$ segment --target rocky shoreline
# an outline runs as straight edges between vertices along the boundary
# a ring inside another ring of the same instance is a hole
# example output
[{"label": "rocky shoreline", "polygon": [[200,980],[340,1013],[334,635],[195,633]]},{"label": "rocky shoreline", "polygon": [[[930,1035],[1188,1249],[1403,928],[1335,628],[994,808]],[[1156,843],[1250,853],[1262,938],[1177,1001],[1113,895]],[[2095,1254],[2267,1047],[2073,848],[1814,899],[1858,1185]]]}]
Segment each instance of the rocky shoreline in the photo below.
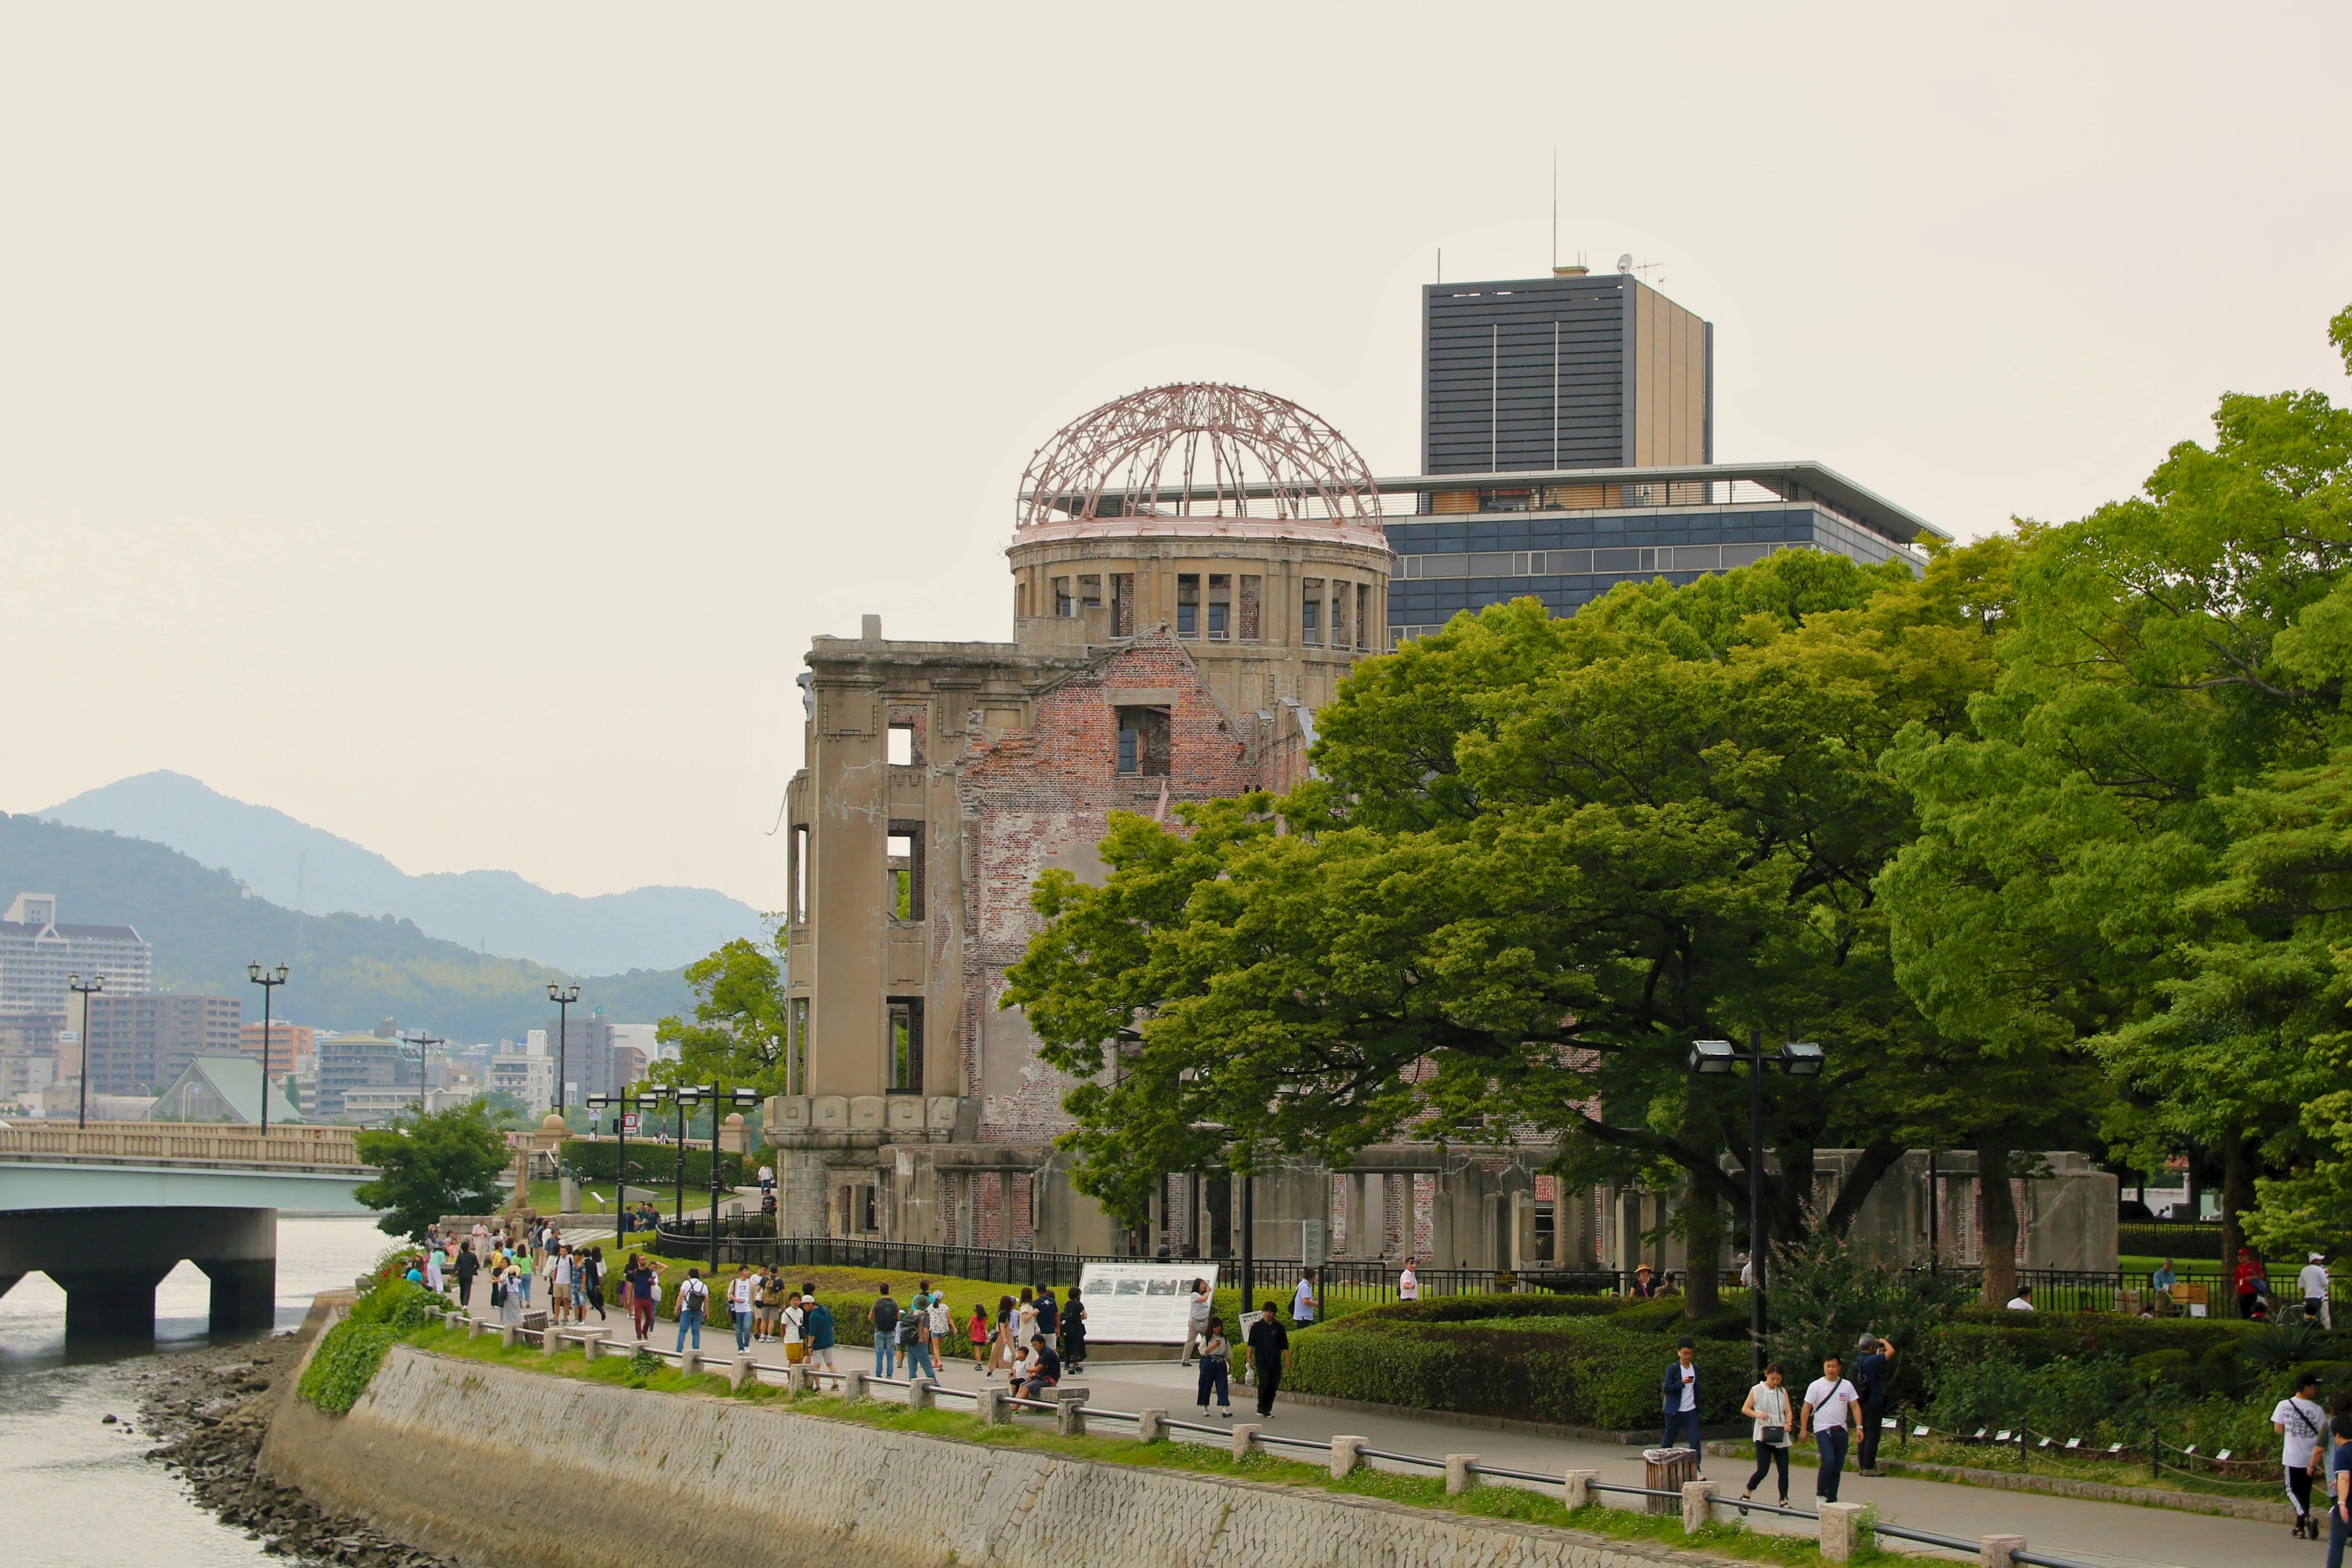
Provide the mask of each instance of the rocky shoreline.
[{"label": "rocky shoreline", "polygon": [[282,1382],[294,1376],[307,1342],[299,1332],[289,1332],[257,1341],[163,1357],[140,1381],[142,1430],[164,1441],[145,1458],[180,1471],[196,1504],[215,1513],[225,1524],[242,1527],[268,1552],[307,1563],[347,1564],[358,1568],[455,1568],[454,1563],[394,1540],[363,1519],[321,1510],[299,1489],[264,1478],[256,1468]]}]

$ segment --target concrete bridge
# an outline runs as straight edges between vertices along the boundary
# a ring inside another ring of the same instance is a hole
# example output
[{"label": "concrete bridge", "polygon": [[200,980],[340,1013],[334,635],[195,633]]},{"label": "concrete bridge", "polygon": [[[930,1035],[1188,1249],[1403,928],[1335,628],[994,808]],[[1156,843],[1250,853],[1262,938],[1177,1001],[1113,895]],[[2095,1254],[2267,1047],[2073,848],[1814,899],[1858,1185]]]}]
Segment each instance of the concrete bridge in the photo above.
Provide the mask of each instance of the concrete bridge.
[{"label": "concrete bridge", "polygon": [[155,1285],[182,1260],[194,1262],[211,1280],[210,1322],[214,1331],[269,1326],[274,1315],[276,1219],[279,1213],[366,1215],[352,1189],[377,1173],[357,1162],[354,1128],[300,1125],[271,1129],[266,1139],[253,1127],[235,1124],[98,1123],[85,1129],[20,1122],[0,1129],[0,1295],[29,1271],[45,1272],[66,1291],[68,1334],[152,1335]]}]

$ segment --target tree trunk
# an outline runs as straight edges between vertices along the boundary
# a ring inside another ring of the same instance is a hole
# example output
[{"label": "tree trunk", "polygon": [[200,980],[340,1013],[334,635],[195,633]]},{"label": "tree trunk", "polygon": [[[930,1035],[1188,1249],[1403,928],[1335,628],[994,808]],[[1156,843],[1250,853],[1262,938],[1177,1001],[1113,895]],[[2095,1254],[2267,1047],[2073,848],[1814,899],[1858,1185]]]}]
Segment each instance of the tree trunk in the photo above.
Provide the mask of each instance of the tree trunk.
[{"label": "tree trunk", "polygon": [[2225,1275],[2235,1268],[2239,1249],[2243,1246],[2242,1215],[2253,1205],[2252,1163],[2244,1142],[2233,1137],[2224,1142],[2221,1152],[2223,1169],[2220,1207],[2221,1229],[2221,1267]]},{"label": "tree trunk", "polygon": [[1977,1146],[1981,1215],[1981,1248],[1983,1262],[1982,1304],[1990,1307],[2002,1308],[2014,1297],[2017,1282],[2016,1252],[2018,1219],[2010,1185],[2011,1151],[2003,1144],[1979,1140]]},{"label": "tree trunk", "polygon": [[1696,1321],[1713,1316],[1719,1308],[1718,1258],[1724,1230],[1723,1212],[1712,1195],[1694,1178],[1687,1190],[1684,1227],[1688,1262],[1685,1282],[1685,1317]]},{"label": "tree trunk", "polygon": [[1848,1173],[1829,1211],[1822,1217],[1822,1226],[1832,1235],[1845,1237],[1863,1205],[1888,1171],[1900,1162],[1906,1152],[1899,1142],[1884,1139],[1863,1149],[1854,1168]]}]

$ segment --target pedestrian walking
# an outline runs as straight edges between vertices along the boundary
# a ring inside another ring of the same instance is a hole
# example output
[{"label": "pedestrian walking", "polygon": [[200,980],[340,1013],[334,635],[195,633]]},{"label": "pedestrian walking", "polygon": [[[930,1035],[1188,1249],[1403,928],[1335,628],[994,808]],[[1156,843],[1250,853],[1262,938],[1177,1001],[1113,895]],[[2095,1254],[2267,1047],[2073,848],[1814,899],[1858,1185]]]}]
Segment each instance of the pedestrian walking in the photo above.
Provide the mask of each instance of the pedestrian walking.
[{"label": "pedestrian walking", "polygon": [[1197,1395],[1201,1413],[1204,1417],[1209,1412],[1210,1394],[1213,1389],[1220,1415],[1229,1418],[1232,1415],[1229,1394],[1229,1368],[1230,1344],[1223,1335],[1222,1320],[1213,1313],[1202,1322],[1200,1342],[1201,1355]]},{"label": "pedestrian walking", "polygon": [[2329,1270],[2324,1255],[2313,1252],[2297,1278],[2306,1321],[2315,1321],[2332,1331],[2332,1320]]},{"label": "pedestrian walking", "polygon": [[1213,1294],[1204,1279],[1195,1279],[1188,1306],[1187,1336],[1179,1365],[1191,1365],[1195,1348],[1205,1342],[1213,1311]]},{"label": "pedestrian walking", "polygon": [[1060,1306],[1050,1285],[1039,1287],[1036,1302],[1035,1321],[1035,1336],[1049,1343],[1054,1342],[1057,1336]]},{"label": "pedestrian walking", "polygon": [[1418,1300],[1420,1285],[1413,1265],[1413,1261],[1409,1256],[1405,1260],[1398,1281],[1398,1299],[1402,1301],[1414,1301]]},{"label": "pedestrian walking", "polygon": [[1019,1303],[1013,1321],[1013,1342],[1022,1358],[1025,1358],[1027,1351],[1036,1333],[1036,1310],[1032,1288],[1024,1287],[1021,1289]]},{"label": "pedestrian walking", "polygon": [[899,1327],[900,1346],[908,1378],[937,1381],[938,1374],[932,1360],[931,1296],[926,1280],[914,1300],[920,1305],[910,1304],[901,1317]]},{"label": "pedestrian walking", "polygon": [[987,1316],[983,1304],[975,1301],[967,1331],[971,1349],[976,1371],[986,1372],[989,1347],[991,1337]]},{"label": "pedestrian walking", "polygon": [[[587,1256],[581,1263],[585,1302],[594,1308],[601,1324],[606,1321],[604,1267],[600,1246],[589,1248]],[[580,1321],[584,1321],[584,1309],[580,1315]]]},{"label": "pedestrian walking", "polygon": [[1810,1385],[1804,1397],[1801,1436],[1809,1430],[1816,1444],[1819,1458],[1816,1486],[1816,1501],[1837,1502],[1838,1485],[1848,1448],[1851,1424],[1860,1405],[1853,1384],[1843,1377],[1842,1358],[1832,1355],[1824,1360],[1822,1375]]},{"label": "pedestrian walking", "polygon": [[1087,1355],[1086,1312],[1079,1288],[1073,1285],[1058,1316],[1060,1353],[1066,1370],[1074,1374],[1083,1370]]},{"label": "pedestrian walking", "polygon": [[807,1282],[803,1288],[804,1312],[803,1333],[807,1347],[805,1364],[816,1370],[837,1371],[835,1359],[835,1327],[830,1310],[815,1297],[814,1282]]},{"label": "pedestrian walking", "polygon": [[1007,1295],[1000,1297],[986,1377],[992,1380],[999,1370],[1009,1370],[1017,1365],[1021,1358],[1015,1342],[1018,1305],[1013,1297]]},{"label": "pedestrian walking", "polygon": [[803,1338],[804,1308],[802,1296],[796,1291],[789,1291],[779,1317],[779,1331],[783,1345],[788,1364],[800,1364],[804,1359],[806,1352]]},{"label": "pedestrian walking", "polygon": [[559,1247],[549,1266],[550,1299],[550,1321],[552,1324],[570,1321],[573,1265],[568,1247]]},{"label": "pedestrian walking", "polygon": [[2352,1534],[2352,1413],[2336,1415],[2330,1427],[2336,1440],[2328,1458],[2329,1496],[2331,1502],[2326,1568],[2342,1568],[2346,1542]]},{"label": "pedestrian walking", "polygon": [[2293,1394],[2278,1403],[2273,1413],[2273,1426],[2283,1437],[2282,1463],[2287,1494],[2295,1515],[2293,1535],[2318,1540],[2317,1521],[2311,1515],[2313,1468],[2326,1432],[2326,1416],[2314,1399],[2319,1381],[2315,1373],[2306,1372],[2297,1378]]},{"label": "pedestrian walking", "polygon": [[480,1261],[470,1241],[460,1242],[455,1268],[457,1281],[457,1299],[460,1310],[470,1315],[473,1284],[480,1267]]},{"label": "pedestrian walking", "polygon": [[1257,1411],[1262,1418],[1270,1418],[1282,1375],[1284,1357],[1289,1343],[1289,1335],[1277,1320],[1276,1300],[1268,1297],[1264,1302],[1260,1318],[1250,1326],[1247,1336],[1251,1368],[1257,1388]]},{"label": "pedestrian walking", "polygon": [[739,1265],[738,1276],[730,1284],[729,1302],[739,1356],[749,1352],[751,1340],[757,1296],[757,1283],[749,1265]]},{"label": "pedestrian walking", "polygon": [[519,1289],[523,1308],[528,1309],[531,1300],[534,1267],[530,1250],[526,1247],[518,1247],[512,1255],[509,1287]]},{"label": "pedestrian walking", "polygon": [[500,1320],[502,1326],[518,1326],[521,1324],[528,1302],[520,1284],[514,1261],[509,1258],[504,1264],[503,1293],[501,1297]]},{"label": "pedestrian walking", "polygon": [[702,1279],[699,1268],[690,1268],[687,1278],[677,1289],[678,1326],[677,1350],[684,1351],[690,1332],[694,1348],[699,1350],[701,1331],[709,1300],[709,1286]]},{"label": "pedestrian walking", "polygon": [[1696,1454],[1704,1451],[1700,1432],[1700,1380],[1695,1359],[1695,1342],[1687,1337],[1678,1342],[1675,1362],[1666,1369],[1662,1387],[1664,1434],[1661,1447],[1676,1447],[1678,1436],[1687,1437],[1684,1445]]},{"label": "pedestrian walking", "polygon": [[657,1310],[660,1287],[656,1272],[640,1255],[631,1254],[625,1275],[628,1295],[628,1304],[636,1339],[641,1342],[647,1340]]},{"label": "pedestrian walking", "polygon": [[2251,1248],[2241,1247],[2233,1271],[2233,1288],[2241,1319],[2252,1319],[2259,1294],[2255,1281],[2264,1275]]},{"label": "pedestrian walking", "polygon": [[1764,1380],[1753,1385],[1742,1405],[1742,1414],[1751,1418],[1757,1466],[1742,1492],[1742,1502],[1749,1501],[1757,1486],[1777,1468],[1779,1503],[1788,1504],[1790,1481],[1789,1462],[1790,1415],[1790,1402],[1780,1364],[1775,1361],[1766,1365]]},{"label": "pedestrian walking", "polygon": [[1896,1349],[1890,1342],[1868,1333],[1864,1335],[1853,1378],[1859,1396],[1861,1428],[1856,1457],[1857,1474],[1877,1477],[1877,1451],[1884,1430],[1885,1411],[1891,1393],[1892,1363]]},{"label": "pedestrian walking", "polygon": [[1319,1300],[1312,1270],[1303,1269],[1292,1297],[1291,1316],[1294,1328],[1302,1328],[1311,1325],[1316,1320]]},{"label": "pedestrian walking", "polygon": [[885,1281],[878,1287],[878,1297],[869,1312],[874,1360],[874,1374],[878,1377],[895,1377],[899,1340],[898,1328],[902,1314],[900,1307],[892,1296],[892,1285]]},{"label": "pedestrian walking", "polygon": [[445,1292],[446,1288],[441,1247],[436,1241],[428,1244],[425,1255],[425,1283],[426,1288],[437,1295]]}]

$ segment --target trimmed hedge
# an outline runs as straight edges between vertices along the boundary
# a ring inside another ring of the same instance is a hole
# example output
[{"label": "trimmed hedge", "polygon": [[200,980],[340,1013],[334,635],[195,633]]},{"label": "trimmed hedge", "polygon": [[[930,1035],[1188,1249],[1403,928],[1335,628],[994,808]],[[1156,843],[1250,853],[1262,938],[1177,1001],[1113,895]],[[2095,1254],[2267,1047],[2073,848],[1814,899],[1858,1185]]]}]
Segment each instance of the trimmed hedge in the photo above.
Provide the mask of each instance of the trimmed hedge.
[{"label": "trimmed hedge", "polygon": [[1997,1344],[2025,1366],[2039,1366],[2059,1359],[2083,1359],[2108,1353],[2132,1359],[2162,1350],[2181,1350],[2200,1359],[2218,1346],[2233,1345],[2263,1325],[2222,1319],[2147,1319],[2105,1314],[2029,1314],[1979,1307],[1962,1309],[1958,1320],[1937,1331],[1946,1352],[1965,1359],[1982,1360]]},{"label": "trimmed hedge", "polygon": [[[656,1190],[673,1184],[677,1177],[677,1153],[676,1146],[633,1140],[630,1146],[631,1184]],[[562,1163],[585,1182],[616,1183],[619,1162],[618,1141],[601,1141],[593,1144],[573,1141],[563,1145]],[[710,1151],[688,1148],[686,1152],[686,1186],[689,1195],[688,1213],[693,1213],[692,1194],[709,1194]],[[720,1153],[721,1184],[728,1187],[750,1185],[756,1177],[757,1163],[734,1153]]]},{"label": "trimmed hedge", "polygon": [[1661,1386],[1680,1337],[1693,1337],[1701,1374],[1701,1418],[1709,1425],[1735,1421],[1750,1382],[1747,1345],[1720,1334],[1724,1315],[1667,1332],[1654,1331],[1664,1308],[1679,1313],[1682,1303],[1512,1294],[1457,1297],[1378,1308],[1295,1338],[1285,1384],[1305,1393],[1383,1404],[1621,1430],[1650,1428],[1662,1421]]}]

